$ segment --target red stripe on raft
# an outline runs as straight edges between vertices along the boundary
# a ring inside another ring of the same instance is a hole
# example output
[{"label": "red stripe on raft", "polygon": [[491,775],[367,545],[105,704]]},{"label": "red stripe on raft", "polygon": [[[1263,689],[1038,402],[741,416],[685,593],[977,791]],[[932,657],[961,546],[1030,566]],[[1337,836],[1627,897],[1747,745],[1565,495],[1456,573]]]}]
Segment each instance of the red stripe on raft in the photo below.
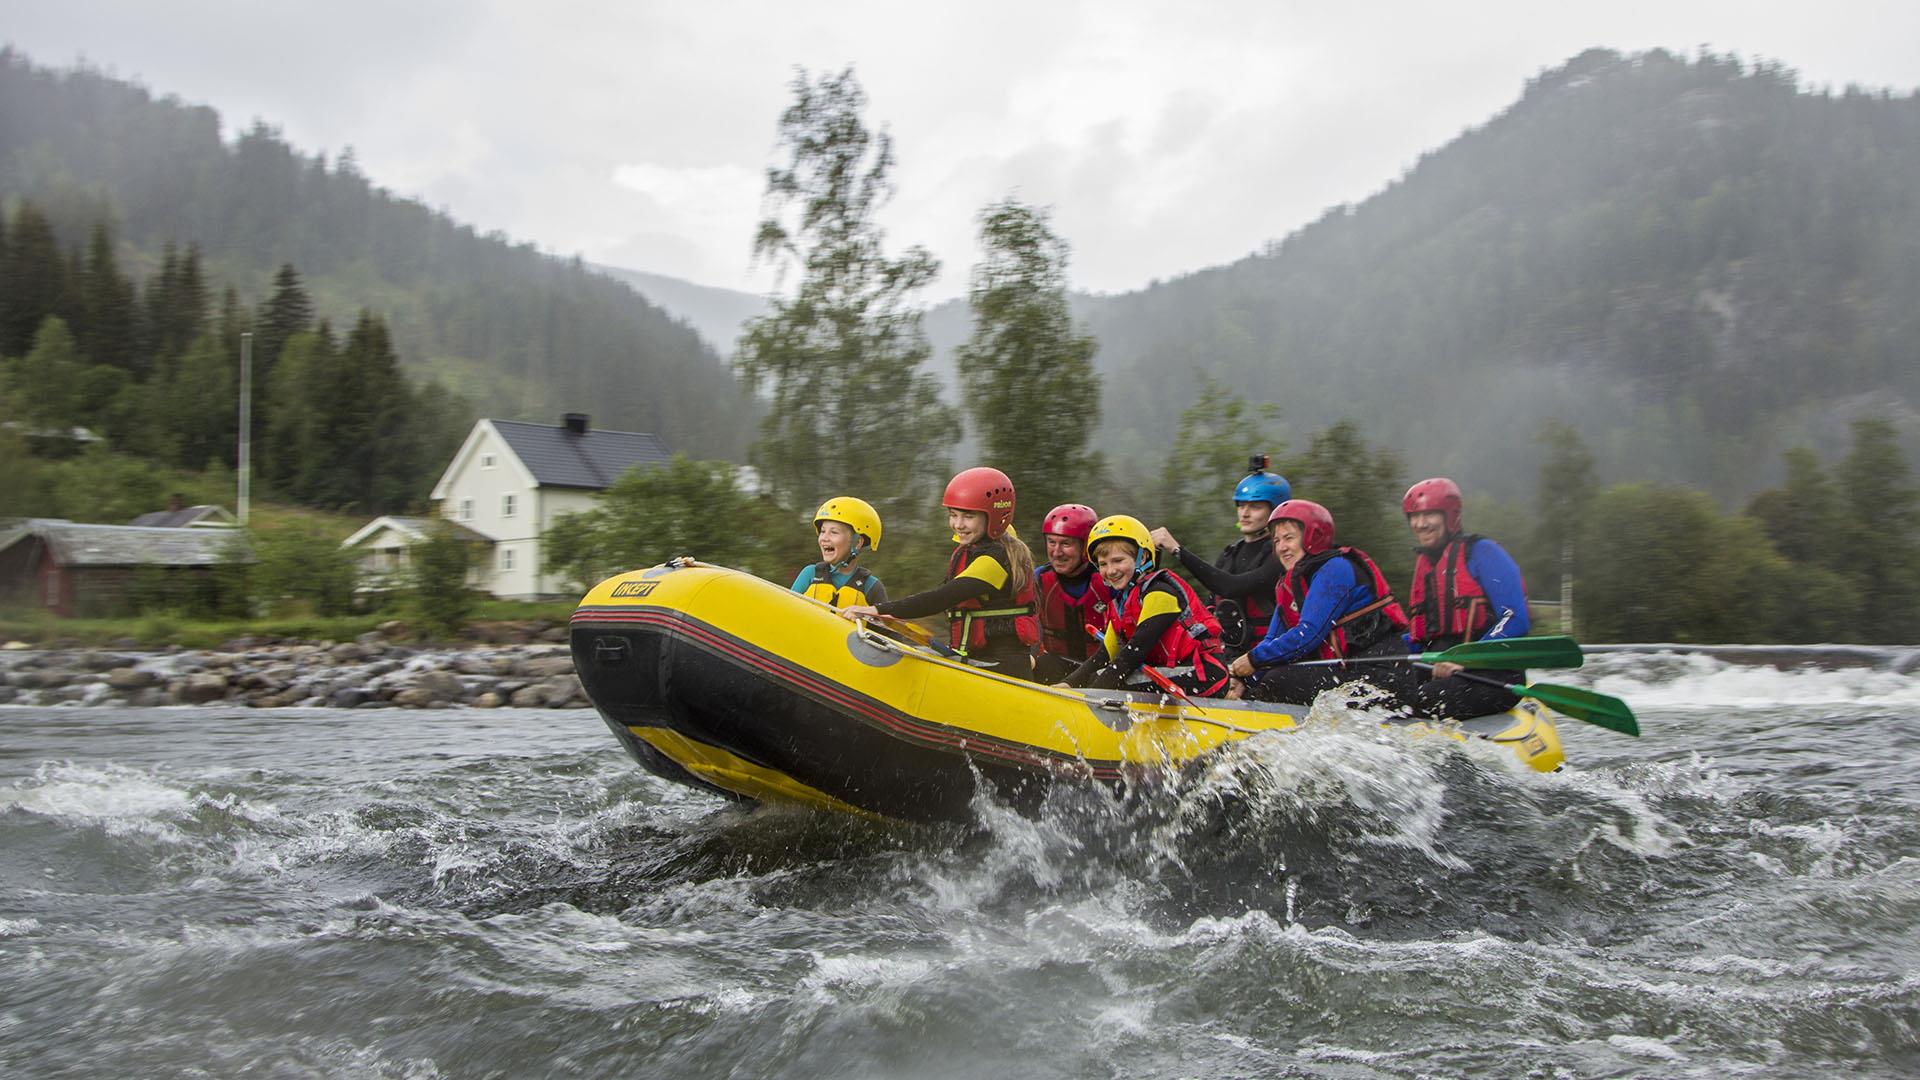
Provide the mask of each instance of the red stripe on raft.
[{"label": "red stripe on raft", "polygon": [[1014,764],[1041,767],[1050,772],[1066,771],[1088,774],[1099,780],[1118,780],[1123,775],[1118,763],[1096,763],[1077,756],[1012,743],[983,733],[966,732],[875,706],[839,684],[821,681],[805,669],[779,662],[753,648],[682,613],[657,610],[580,610],[575,612],[570,621],[640,624],[662,628],[734,657],[785,682],[891,730],[910,741],[951,748]]}]

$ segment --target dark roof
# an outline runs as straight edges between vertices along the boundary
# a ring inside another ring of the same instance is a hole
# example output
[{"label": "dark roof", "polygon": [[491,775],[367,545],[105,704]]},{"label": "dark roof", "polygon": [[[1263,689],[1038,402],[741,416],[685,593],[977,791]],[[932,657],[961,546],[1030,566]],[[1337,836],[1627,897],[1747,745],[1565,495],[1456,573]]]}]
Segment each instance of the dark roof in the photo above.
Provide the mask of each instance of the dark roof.
[{"label": "dark roof", "polygon": [[224,563],[235,550],[231,545],[246,542],[239,530],[215,529],[158,528],[80,523],[57,519],[31,519],[0,538],[0,547],[7,547],[28,535],[36,536],[51,549],[61,566],[202,566]]},{"label": "dark roof", "polygon": [[607,488],[630,466],[664,464],[671,460],[672,452],[661,438],[652,434],[590,429],[577,435],[563,427],[494,419],[490,421],[540,485],[601,490]]},{"label": "dark roof", "polygon": [[139,527],[188,527],[198,523],[218,523],[224,525],[232,524],[232,516],[221,507],[210,504],[202,504],[177,510],[154,511],[136,517],[128,524]]}]

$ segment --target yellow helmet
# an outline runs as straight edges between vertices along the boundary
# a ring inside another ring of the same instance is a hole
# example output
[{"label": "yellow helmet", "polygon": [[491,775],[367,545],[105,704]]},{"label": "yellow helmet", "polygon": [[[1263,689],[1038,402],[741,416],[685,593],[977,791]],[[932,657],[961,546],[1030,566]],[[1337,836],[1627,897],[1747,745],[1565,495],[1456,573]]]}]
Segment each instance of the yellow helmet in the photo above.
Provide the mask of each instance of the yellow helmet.
[{"label": "yellow helmet", "polygon": [[1139,550],[1142,568],[1150,567],[1154,564],[1155,551],[1149,530],[1139,519],[1128,515],[1111,515],[1097,522],[1087,536],[1086,551],[1090,559],[1096,545],[1105,540],[1116,538],[1131,540]]},{"label": "yellow helmet", "polygon": [[820,522],[832,521],[844,524],[866,540],[868,549],[877,551],[882,531],[881,519],[872,505],[858,498],[842,496],[829,499],[820,506],[813,519],[817,531]]}]

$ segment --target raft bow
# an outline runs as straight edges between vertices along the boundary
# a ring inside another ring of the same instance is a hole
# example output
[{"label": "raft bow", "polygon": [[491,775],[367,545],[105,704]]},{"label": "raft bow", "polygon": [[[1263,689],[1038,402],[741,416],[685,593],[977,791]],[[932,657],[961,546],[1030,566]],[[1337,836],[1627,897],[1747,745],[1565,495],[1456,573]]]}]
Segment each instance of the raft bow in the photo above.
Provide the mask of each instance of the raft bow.
[{"label": "raft bow", "polygon": [[[967,820],[981,783],[1018,809],[1031,811],[1057,782],[1100,783],[1113,788],[1182,769],[1228,743],[1297,726],[1291,707],[1211,700],[1179,702],[1155,693],[1060,689],[994,673],[840,616],[828,606],[737,570],[677,562],[612,577],[587,594],[571,619],[571,649],[584,690],[623,746],[641,766],[664,778],[738,798],[808,803],[841,811],[915,821]],[[1530,700],[1510,712],[1454,725],[1418,725],[1451,735],[1476,734],[1512,748],[1525,764],[1545,772],[1559,767],[1564,755],[1549,711]]]}]

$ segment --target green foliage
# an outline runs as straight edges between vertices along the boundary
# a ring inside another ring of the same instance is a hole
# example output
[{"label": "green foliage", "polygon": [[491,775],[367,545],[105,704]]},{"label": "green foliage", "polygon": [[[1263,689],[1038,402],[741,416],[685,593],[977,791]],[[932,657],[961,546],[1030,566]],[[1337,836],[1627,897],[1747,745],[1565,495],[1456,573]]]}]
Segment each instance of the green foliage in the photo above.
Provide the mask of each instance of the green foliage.
[{"label": "green foliage", "polygon": [[1853,424],[1853,445],[1839,466],[1837,479],[1830,477],[1813,451],[1798,447],[1786,453],[1786,485],[1761,493],[1749,502],[1746,513],[1793,566],[1793,596],[1800,611],[1774,633],[1780,640],[1910,643],[1920,639],[1920,497],[1910,480],[1911,470],[1886,419],[1866,419]]},{"label": "green foliage", "polygon": [[[1337,207],[1256,255],[1123,296],[1086,300],[1086,328],[1100,340],[1106,428],[1154,432],[1199,394],[1191,373],[1205,370],[1254,401],[1280,401],[1293,422],[1354,415],[1372,438],[1404,450],[1420,475],[1451,474],[1473,489],[1512,498],[1531,493],[1538,468],[1514,446],[1539,416],[1563,415],[1587,436],[1600,476],[1661,478],[1705,486],[1721,499],[1742,498],[1766,479],[1756,465],[1794,442],[1823,436],[1862,394],[1920,400],[1920,186],[1920,99],[1908,88],[1893,94],[1798,87],[1791,72],[1721,56],[1592,52],[1539,75],[1515,104],[1420,159],[1403,177],[1358,205]],[[1132,465],[1157,462],[1166,445],[1158,438],[1119,443]]]},{"label": "green foliage", "polygon": [[86,366],[78,353],[75,340],[66,322],[49,314],[41,323],[25,356],[8,364],[7,372],[8,393],[21,419],[44,433],[64,432],[88,419],[83,408],[81,379]]},{"label": "green foliage", "polygon": [[1837,470],[1845,518],[1837,546],[1848,553],[1845,567],[1835,566],[1837,571],[1851,570],[1861,603],[1854,622],[1859,641],[1908,644],[1920,639],[1920,496],[1911,481],[1911,469],[1900,450],[1891,422],[1877,418],[1858,421],[1853,426],[1853,446]]},{"label": "green foliage", "polygon": [[[654,565],[680,555],[748,571],[786,584],[795,568],[793,559],[783,556],[805,519],[772,506],[740,489],[731,463],[694,461],[678,454],[670,464],[649,469],[631,468],[599,496],[594,510],[560,516],[545,535],[546,571],[564,576],[568,588],[582,592],[612,574]],[[890,525],[883,546],[891,549],[894,535]]]},{"label": "green foliage", "polygon": [[1008,474],[1016,483],[1020,504],[1030,522],[1061,501],[1085,501],[1099,481],[1101,459],[1088,445],[1097,420],[1100,380],[1093,368],[1094,339],[1075,332],[1067,300],[1067,246],[1050,230],[1045,213],[1009,198],[986,208],[981,217],[981,239],[986,258],[975,267],[970,295],[974,333],[956,355],[968,413],[981,436],[985,459]]},{"label": "green foliage", "polygon": [[813,80],[798,74],[793,83],[794,101],[780,118],[780,140],[789,160],[768,170],[767,215],[755,239],[755,254],[801,270],[795,296],[774,301],[769,315],[749,323],[738,345],[736,368],[753,387],[767,390],[769,406],[750,456],[778,504],[807,507],[835,494],[853,494],[874,503],[890,534],[923,530],[925,495],[948,479],[946,448],[957,436],[957,418],[940,402],[937,381],[921,369],[930,353],[912,297],[936,276],[937,262],[918,246],[895,259],[884,255],[877,213],[892,194],[893,145],[886,133],[872,134],[861,118],[866,99],[850,70]]},{"label": "green foliage", "polygon": [[[1575,544],[1579,587],[1577,619],[1583,638],[1599,641],[1716,643],[1764,640],[1796,615],[1788,606],[1791,566],[1767,544],[1760,527],[1748,518],[1723,515],[1707,494],[1689,490],[1633,484],[1612,487],[1594,498]],[[1782,584],[1779,588],[1755,587],[1769,582]]]},{"label": "green foliage", "polygon": [[1562,557],[1568,543],[1581,531],[1584,517],[1597,488],[1592,456],[1577,430],[1563,421],[1553,419],[1542,424],[1534,440],[1545,452],[1539,467],[1532,548],[1551,572],[1530,578],[1540,589],[1558,592],[1562,570]]},{"label": "green foliage", "polygon": [[[1181,413],[1173,448],[1161,471],[1156,499],[1141,509],[1096,507],[1102,513],[1134,513],[1152,526],[1163,524],[1184,546],[1193,545],[1196,552],[1211,552],[1238,538],[1231,495],[1235,486],[1247,473],[1248,458],[1252,453],[1269,452],[1283,476],[1288,472],[1279,466],[1286,443],[1277,436],[1278,406],[1270,403],[1257,404],[1203,372],[1197,401]],[[1298,484],[1290,474],[1289,484]]]},{"label": "green foliage", "polygon": [[264,613],[302,611],[324,617],[344,616],[354,612],[357,571],[353,554],[340,546],[340,538],[327,528],[312,525],[297,525],[253,532],[250,545],[258,561],[253,568],[252,593],[258,608]]},{"label": "green foliage", "polygon": [[[259,374],[269,376],[287,339],[327,317],[348,326],[361,308],[377,311],[410,365],[475,373],[460,389],[487,390],[492,415],[547,419],[588,405],[602,427],[655,432],[674,446],[704,455],[737,454],[745,446],[755,406],[713,350],[692,331],[633,290],[577,260],[554,258],[496,233],[485,235],[419,203],[376,186],[346,154],[333,162],[297,153],[276,131],[258,122],[223,137],[219,114],[85,67],[61,72],[38,67],[17,51],[0,49],[0,202],[23,201],[0,255],[0,356],[19,357],[47,312],[65,317],[87,355],[97,339],[106,351],[91,360],[119,367],[130,314],[136,349],[126,369],[144,381],[152,365],[183,350],[202,333],[215,269],[245,294],[220,321],[227,355],[238,361],[237,333],[258,313]],[[127,275],[110,264],[133,253],[148,274],[143,295],[127,297]],[[66,258],[52,237],[84,242],[98,225],[102,242]],[[219,254],[203,267],[199,251]],[[130,312],[108,296],[132,300]]]},{"label": "green foliage", "polygon": [[410,607],[414,617],[429,635],[443,638],[456,636],[463,630],[478,601],[478,595],[467,587],[467,577],[475,556],[473,544],[442,523],[427,540],[412,545],[410,552],[412,574]]},{"label": "green foliage", "polygon": [[1407,485],[1399,455],[1387,448],[1370,446],[1355,421],[1344,419],[1312,437],[1305,452],[1290,461],[1285,471],[1296,496],[1324,504],[1335,520],[1337,543],[1362,549],[1382,564],[1383,571],[1392,574],[1402,560],[1394,556],[1409,547],[1410,541],[1399,503]]},{"label": "green foliage", "polygon": [[137,568],[125,598],[119,602],[106,595],[83,597],[93,605],[84,604],[75,612],[78,617],[99,617],[126,611],[146,615],[163,615],[192,620],[243,619],[251,614],[251,581],[244,536],[235,533],[232,550],[222,562],[210,567],[184,568],[148,565]]}]

